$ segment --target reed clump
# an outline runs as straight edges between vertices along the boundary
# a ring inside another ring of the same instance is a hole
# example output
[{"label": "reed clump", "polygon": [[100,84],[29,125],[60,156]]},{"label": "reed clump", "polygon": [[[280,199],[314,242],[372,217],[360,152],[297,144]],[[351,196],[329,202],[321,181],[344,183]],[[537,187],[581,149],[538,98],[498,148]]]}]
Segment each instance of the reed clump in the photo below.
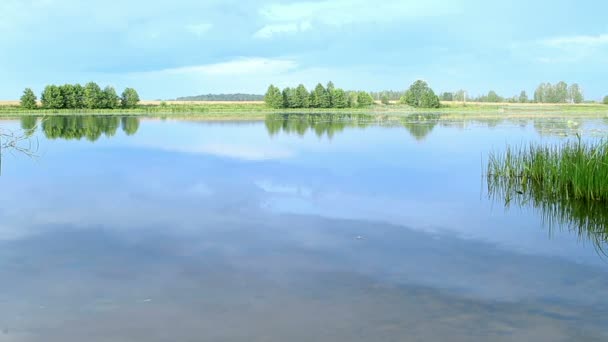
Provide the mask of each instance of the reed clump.
[{"label": "reed clump", "polygon": [[542,145],[532,144],[521,147],[507,147],[504,152],[490,154],[488,159],[487,174],[488,179],[503,182],[509,188],[513,188],[520,193],[527,193],[532,187],[536,195],[549,200],[571,200],[608,203],[608,141],[592,142],[584,142],[579,136],[577,140],[573,140],[560,145]]}]

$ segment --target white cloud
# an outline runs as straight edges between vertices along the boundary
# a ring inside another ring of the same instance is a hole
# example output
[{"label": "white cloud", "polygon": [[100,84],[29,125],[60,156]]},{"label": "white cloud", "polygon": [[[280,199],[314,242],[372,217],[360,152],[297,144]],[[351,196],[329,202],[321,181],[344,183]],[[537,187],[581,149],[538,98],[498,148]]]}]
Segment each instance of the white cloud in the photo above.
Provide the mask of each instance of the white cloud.
[{"label": "white cloud", "polygon": [[556,37],[535,41],[530,43],[516,44],[513,46],[513,50],[520,51],[525,54],[532,54],[534,61],[544,64],[553,64],[580,63],[584,61],[599,61],[604,60],[606,55],[608,55],[608,34],[601,34],[599,35],[579,35]]},{"label": "white cloud", "polygon": [[585,47],[589,48],[602,46],[604,45],[608,45],[608,34],[603,34],[599,35],[585,35],[571,36],[559,37],[548,39],[541,41],[541,44],[548,47],[561,48],[566,48]]},{"label": "white cloud", "polygon": [[260,16],[269,23],[253,35],[258,38],[268,38],[278,33],[297,33],[307,31],[317,24],[333,27],[341,27],[345,25],[363,23],[370,23],[393,22],[407,18],[416,18],[441,15],[458,11],[456,4],[452,3],[446,3],[435,0],[420,1],[416,0],[388,0],[377,2],[372,2],[365,0],[327,0],[318,2],[306,1],[283,4],[276,3],[262,7],[259,12]]},{"label": "white cloud", "polygon": [[313,27],[309,21],[305,21],[301,23],[274,24],[265,26],[254,34],[254,38],[263,39],[271,38],[273,36],[277,34],[293,33],[304,32],[309,30]]},{"label": "white cloud", "polygon": [[176,68],[163,70],[162,73],[173,74],[198,74],[220,76],[260,75],[277,74],[281,74],[295,69],[299,66],[295,61],[288,59],[253,58],[240,58],[234,60],[212,64]]},{"label": "white cloud", "polygon": [[209,23],[200,23],[196,24],[186,25],[186,30],[191,33],[199,37],[203,36],[206,33],[213,27],[213,25]]}]

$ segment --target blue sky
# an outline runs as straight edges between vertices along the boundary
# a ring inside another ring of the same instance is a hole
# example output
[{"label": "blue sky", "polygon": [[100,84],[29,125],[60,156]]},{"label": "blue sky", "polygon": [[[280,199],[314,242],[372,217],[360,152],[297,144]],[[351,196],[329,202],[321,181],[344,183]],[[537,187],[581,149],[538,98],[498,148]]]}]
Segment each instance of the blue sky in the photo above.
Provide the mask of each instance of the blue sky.
[{"label": "blue sky", "polygon": [[535,1],[395,0],[376,1],[356,0],[287,1],[275,0],[246,1],[226,0],[174,0],[170,2],[135,0],[0,0],[0,99],[17,99],[25,86],[40,91],[45,84],[95,81],[117,87],[134,86],[145,99],[167,99],[187,95],[229,92],[263,93],[268,85],[291,86],[303,83],[308,86],[331,80],[343,88],[371,90],[404,89],[416,79],[425,79],[437,91],[467,90],[472,94],[480,94],[492,89],[504,96],[511,96],[523,89],[531,93],[539,82],[579,82],[587,98],[599,99],[608,93],[608,1],[581,1],[539,0]]}]

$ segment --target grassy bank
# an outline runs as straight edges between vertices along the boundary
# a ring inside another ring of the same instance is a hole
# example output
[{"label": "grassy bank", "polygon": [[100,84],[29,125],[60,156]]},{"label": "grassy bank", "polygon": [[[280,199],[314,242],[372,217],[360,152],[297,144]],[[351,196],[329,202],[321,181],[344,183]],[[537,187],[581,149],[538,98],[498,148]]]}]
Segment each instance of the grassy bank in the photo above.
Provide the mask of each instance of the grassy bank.
[{"label": "grassy bank", "polygon": [[590,117],[608,117],[608,106],[599,104],[517,104],[495,103],[470,103],[466,104],[450,102],[443,102],[440,109],[422,109],[396,104],[385,105],[377,104],[363,108],[329,109],[314,108],[310,109],[271,109],[261,102],[224,102],[147,102],[132,109],[77,109],[42,109],[30,110],[19,107],[13,102],[0,102],[0,116],[46,115],[103,114],[118,115],[122,114],[161,117],[188,117],[236,119],[240,118],[253,119],[263,119],[266,114],[279,113],[303,114],[326,113],[350,113],[383,114],[397,116],[415,113],[427,113],[440,114],[447,118],[498,118],[520,117],[525,118],[571,116]]}]

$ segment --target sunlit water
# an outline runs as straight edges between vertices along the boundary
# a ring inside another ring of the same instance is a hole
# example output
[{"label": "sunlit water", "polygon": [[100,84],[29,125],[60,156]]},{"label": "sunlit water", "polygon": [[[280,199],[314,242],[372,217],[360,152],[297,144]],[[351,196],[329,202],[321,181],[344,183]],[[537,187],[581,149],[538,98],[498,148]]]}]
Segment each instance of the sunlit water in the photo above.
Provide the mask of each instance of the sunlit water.
[{"label": "sunlit water", "polygon": [[[54,119],[38,126],[31,138],[39,147],[34,158],[3,150],[0,185],[0,341],[488,341],[607,341],[608,333],[608,263],[598,246],[571,230],[545,227],[541,214],[526,206],[507,209],[498,201],[489,199],[483,174],[487,152],[504,148],[507,143],[558,142],[577,132],[592,140],[605,129],[606,122],[595,120],[574,123],[524,120],[499,122],[426,121],[402,124],[305,125],[291,122],[207,122],[125,118],[88,118],[88,123]],[[0,128],[16,130],[33,122],[2,121]]]}]

